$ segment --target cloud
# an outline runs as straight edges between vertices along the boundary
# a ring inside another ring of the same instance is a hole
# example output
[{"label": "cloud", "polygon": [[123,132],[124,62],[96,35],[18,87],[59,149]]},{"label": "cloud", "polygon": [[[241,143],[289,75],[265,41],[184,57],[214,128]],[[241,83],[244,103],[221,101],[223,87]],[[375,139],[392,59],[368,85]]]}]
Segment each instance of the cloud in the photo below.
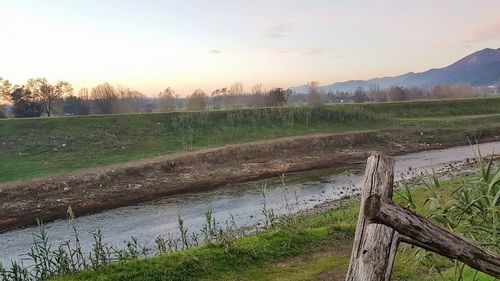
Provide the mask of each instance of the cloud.
[{"label": "cloud", "polygon": [[306,55],[321,55],[327,53],[329,50],[325,48],[308,48],[310,49],[305,49],[301,50],[301,54]]},{"label": "cloud", "polygon": [[317,48],[303,48],[287,49],[275,50],[274,53],[278,54],[287,55],[291,54],[292,55],[314,56],[317,55],[326,55],[331,53],[331,49],[321,47]]},{"label": "cloud", "polygon": [[281,25],[276,25],[267,29],[262,32],[262,36],[263,38],[272,39],[277,39],[281,38],[286,37],[288,33],[292,32],[295,28],[292,24],[279,24]]},{"label": "cloud", "polygon": [[218,49],[212,49],[208,51],[212,54],[217,54],[222,53],[222,51]]},{"label": "cloud", "polygon": [[482,42],[494,39],[499,39],[500,37],[500,19],[496,19],[494,20],[489,22],[478,27],[470,33],[470,37],[465,42],[472,43]]}]

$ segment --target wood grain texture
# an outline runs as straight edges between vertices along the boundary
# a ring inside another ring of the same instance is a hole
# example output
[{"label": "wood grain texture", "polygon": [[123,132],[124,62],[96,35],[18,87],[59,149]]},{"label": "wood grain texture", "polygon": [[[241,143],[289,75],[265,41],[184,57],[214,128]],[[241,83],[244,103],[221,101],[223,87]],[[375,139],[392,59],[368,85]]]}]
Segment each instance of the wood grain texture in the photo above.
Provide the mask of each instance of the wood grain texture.
[{"label": "wood grain texture", "polygon": [[373,154],[368,158],[364,182],[361,193],[361,207],[356,230],[351,257],[350,266],[346,277],[346,281],[388,281],[391,277],[392,268],[398,245],[398,233],[389,227],[381,224],[371,224],[369,220],[363,215],[363,207],[367,198],[372,195],[377,195],[388,199],[392,199],[393,190],[394,168],[394,160],[387,156],[380,154]]},{"label": "wood grain texture", "polygon": [[418,246],[437,253],[449,258],[458,260],[468,265],[473,268],[500,279],[500,255],[486,250],[465,238],[438,226],[420,217],[409,210],[395,204],[390,200],[384,196],[373,194],[367,198],[363,207],[363,213],[366,219],[371,220],[376,226],[383,224],[395,230],[401,235],[409,237],[406,241]]}]

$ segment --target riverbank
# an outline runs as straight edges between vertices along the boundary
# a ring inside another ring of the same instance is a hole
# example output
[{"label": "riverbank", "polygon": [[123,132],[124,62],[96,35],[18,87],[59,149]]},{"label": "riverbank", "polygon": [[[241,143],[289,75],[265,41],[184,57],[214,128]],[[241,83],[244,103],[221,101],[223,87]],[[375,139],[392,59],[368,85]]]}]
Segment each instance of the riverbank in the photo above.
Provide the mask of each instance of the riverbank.
[{"label": "riverbank", "polygon": [[4,231],[15,228],[34,224],[37,218],[46,222],[52,220],[66,217],[67,210],[70,205],[77,215],[81,215],[180,193],[209,190],[230,182],[242,182],[275,176],[284,173],[313,170],[322,168],[343,166],[364,161],[371,152],[376,150],[395,155],[467,144],[469,138],[486,142],[500,139],[500,127],[475,130],[431,130],[425,131],[395,130],[370,131],[351,134],[343,134],[290,138],[232,146],[167,157],[89,172],[56,177],[51,179],[0,186],[0,212],[5,215],[0,218],[0,230]]},{"label": "riverbank", "polygon": [[[178,252],[153,257],[108,265],[94,270],[89,270],[56,278],[53,280],[343,280],[348,267],[352,241],[354,235],[359,207],[359,202],[340,202],[335,206],[316,213],[309,213],[293,217],[263,232],[237,239],[227,244],[219,242]],[[429,256],[410,247],[401,245],[395,261],[392,280],[421,281],[442,280],[441,278],[452,278],[457,274],[453,261],[435,255]],[[480,177],[477,172],[472,175],[456,177],[440,183],[432,188],[419,185],[411,188],[412,202],[415,206],[415,212],[423,216],[429,215],[433,208],[425,204],[429,198],[438,197],[451,198],[453,193],[459,186],[475,183]],[[465,266],[462,270],[462,280],[468,280],[475,276],[484,280],[495,280],[494,278],[480,273],[476,276],[473,270]],[[408,204],[400,193],[395,193],[395,201],[401,204]]]},{"label": "riverbank", "polygon": [[500,97],[483,98],[355,104],[331,104],[319,106],[300,106],[222,110],[213,110],[198,112],[185,111],[145,114],[104,115],[100,116],[74,116],[43,118],[0,119],[0,183],[31,180],[42,177],[48,177],[144,159],[172,154],[265,140],[319,134],[352,133],[364,130],[371,130],[407,128],[447,129],[451,127],[474,129],[478,126],[498,125],[500,121]]}]

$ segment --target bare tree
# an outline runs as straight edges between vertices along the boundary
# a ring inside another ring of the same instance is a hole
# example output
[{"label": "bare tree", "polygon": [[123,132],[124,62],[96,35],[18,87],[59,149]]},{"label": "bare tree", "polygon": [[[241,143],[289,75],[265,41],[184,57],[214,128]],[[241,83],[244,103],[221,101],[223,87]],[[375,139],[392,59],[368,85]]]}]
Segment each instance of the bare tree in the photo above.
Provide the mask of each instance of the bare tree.
[{"label": "bare tree", "polygon": [[397,86],[395,87],[391,87],[388,92],[387,95],[389,100],[392,101],[401,101],[408,100],[408,97],[406,89],[402,87]]},{"label": "bare tree", "polygon": [[230,86],[229,90],[229,94],[233,96],[238,96],[243,94],[243,83],[241,82],[235,82]]},{"label": "bare tree", "polygon": [[308,103],[311,105],[318,105],[322,103],[321,95],[318,81],[312,81],[308,83],[307,84],[308,88],[308,92],[309,96],[308,97]]},{"label": "bare tree", "polygon": [[84,88],[86,87],[79,89],[79,93],[78,96],[83,100],[87,100],[88,102],[89,98],[89,92],[88,88]]},{"label": "bare tree", "polygon": [[200,89],[197,89],[188,97],[187,102],[187,109],[190,110],[205,110],[208,102],[208,97],[205,92]]},{"label": "bare tree", "polygon": [[379,102],[386,102],[388,98],[387,96],[387,92],[383,90],[381,90],[380,86],[377,84],[370,84],[368,89],[367,96],[370,101]]},{"label": "bare tree", "polygon": [[157,107],[159,111],[171,111],[175,109],[175,101],[177,97],[176,96],[174,90],[173,90],[169,87],[163,91],[159,93],[158,98],[158,107]]},{"label": "bare tree", "polygon": [[120,113],[140,113],[144,107],[146,103],[146,98],[141,92],[135,91],[123,86],[118,86],[115,88],[115,92],[118,97],[117,106],[117,111]]},{"label": "bare tree", "polygon": [[476,93],[472,87],[468,85],[460,85],[453,88],[454,91],[452,92],[454,93],[453,97],[456,98],[467,98],[475,96]]},{"label": "bare tree", "polygon": [[39,78],[35,79],[29,79],[26,85],[27,89],[31,92],[36,100],[39,101],[42,106],[43,110],[49,118],[51,116],[55,102],[63,96],[63,95],[72,93],[73,89],[70,83],[64,81],[60,81],[54,86],[49,83],[46,78]]},{"label": "bare tree", "polygon": [[259,107],[265,106],[265,100],[264,91],[262,87],[262,84],[257,84],[251,87],[251,96],[249,102],[249,104],[250,106]]},{"label": "bare tree", "polygon": [[89,115],[92,105],[92,101],[91,101],[89,89],[85,87],[84,87],[79,90],[78,96],[81,100],[86,108],[88,112]]},{"label": "bare tree", "polygon": [[243,86],[243,82],[234,82],[223,96],[224,104],[226,108],[231,108],[238,107],[242,105]]},{"label": "bare tree", "polygon": [[116,112],[116,103],[118,99],[118,96],[115,91],[112,85],[108,83],[104,83],[92,88],[90,96],[93,101],[97,114],[111,114]]},{"label": "bare tree", "polygon": [[357,103],[361,103],[367,101],[368,99],[368,97],[365,91],[362,87],[357,87],[354,93],[353,97],[353,101]]},{"label": "bare tree", "polygon": [[10,80],[6,80],[0,77],[0,104],[4,102],[8,102],[10,99],[10,94],[12,91],[12,84],[8,81]]},{"label": "bare tree", "polygon": [[262,84],[257,84],[253,86],[252,85],[251,92],[254,95],[262,95],[263,93]]}]

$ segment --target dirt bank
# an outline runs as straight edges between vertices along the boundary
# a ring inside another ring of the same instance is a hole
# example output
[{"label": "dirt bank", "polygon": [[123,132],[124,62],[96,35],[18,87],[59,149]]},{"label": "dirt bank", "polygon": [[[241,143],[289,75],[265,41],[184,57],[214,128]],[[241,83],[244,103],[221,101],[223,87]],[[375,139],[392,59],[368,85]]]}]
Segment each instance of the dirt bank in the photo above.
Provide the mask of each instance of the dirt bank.
[{"label": "dirt bank", "polygon": [[279,174],[345,165],[363,161],[373,151],[383,151],[391,155],[395,155],[431,149],[450,147],[468,143],[467,137],[476,138],[482,141],[499,140],[500,131],[484,130],[469,132],[448,131],[444,132],[425,132],[405,130],[390,130],[331,135],[290,138],[232,146],[159,158],[96,170],[23,183],[0,185],[0,232],[15,228],[34,224],[36,218],[48,221],[65,217],[69,205],[77,215],[128,205],[178,193],[207,190],[232,182],[240,182],[275,176]]}]

